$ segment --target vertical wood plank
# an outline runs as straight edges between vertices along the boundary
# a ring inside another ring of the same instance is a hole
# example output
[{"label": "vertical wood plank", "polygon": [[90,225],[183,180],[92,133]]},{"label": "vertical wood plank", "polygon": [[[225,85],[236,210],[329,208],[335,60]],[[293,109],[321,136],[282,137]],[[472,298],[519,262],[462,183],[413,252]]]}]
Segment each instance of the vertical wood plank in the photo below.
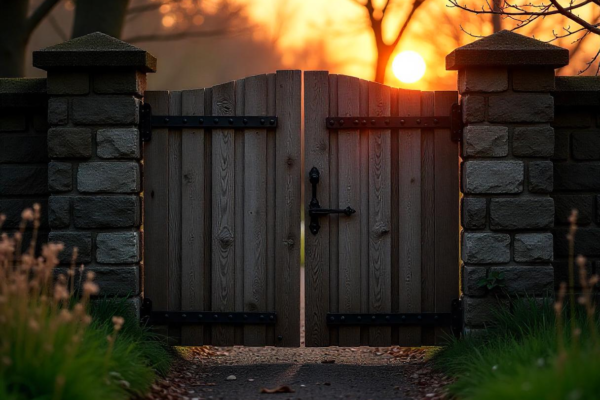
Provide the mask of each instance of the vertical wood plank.
[{"label": "vertical wood plank", "polygon": [[[399,313],[399,249],[396,243],[399,243],[399,207],[395,206],[399,203],[399,185],[398,185],[400,173],[399,150],[399,129],[392,129],[390,143],[391,165],[391,236],[391,289],[392,293],[391,308],[393,313]],[[392,88],[390,94],[390,100],[391,114],[393,117],[398,116],[398,105],[399,89]],[[399,344],[399,327],[392,327],[392,344],[396,345]]]},{"label": "vertical wood plank", "polygon": [[[436,312],[451,312],[451,300],[458,298],[459,285],[458,281],[459,271],[459,178],[458,171],[459,155],[458,144],[451,140],[450,129],[436,129],[434,134],[435,148],[435,260],[436,282]],[[435,92],[435,115],[444,116],[450,115],[451,105],[457,102],[457,92]],[[444,332],[449,333],[448,329],[442,328],[436,328],[436,345],[444,340]]]},{"label": "vertical wood plank", "polygon": [[[399,240],[398,244],[399,252],[399,312],[406,312],[417,313],[421,311],[421,134],[420,129],[401,129],[399,135],[399,202],[397,206],[399,213]],[[398,113],[403,116],[421,116],[421,95],[420,91],[399,90]],[[421,327],[406,327],[399,330],[399,343],[404,346],[419,346],[421,339]]]},{"label": "vertical wood plank", "polygon": [[[276,189],[277,185],[276,140],[276,129],[267,129],[267,136],[266,163],[267,161],[266,205],[267,220],[266,229],[267,235],[266,258],[266,311],[276,311],[276,251],[275,247],[276,225]],[[276,73],[267,74],[267,116],[276,116]],[[276,327],[269,324],[266,328],[266,345],[271,346],[276,345],[275,336]],[[281,345],[281,340],[276,342]]]},{"label": "vertical wood plank", "polygon": [[[257,312],[266,310],[267,302],[266,287],[267,215],[266,205],[267,165],[267,134],[266,129],[245,129],[244,156],[244,168],[246,172],[244,182],[244,234],[243,238],[244,248],[244,311]],[[245,103],[244,107],[246,115],[266,115],[267,107],[267,83],[266,74],[252,77],[245,78]],[[265,344],[266,334],[266,327],[262,325],[244,325],[244,345],[249,346],[260,346]]]},{"label": "vertical wood plank", "polygon": [[[435,248],[435,194],[434,133],[433,129],[422,129],[421,134],[421,230],[421,241],[423,250],[421,256],[421,312],[435,312],[435,290],[436,286],[435,273],[435,251],[431,251]],[[434,116],[434,92],[422,92],[421,99],[421,116]],[[423,327],[421,337],[422,345],[435,345],[435,327]]]},{"label": "vertical wood plank", "polygon": [[[325,346],[329,345],[329,332],[326,322],[326,316],[329,309],[329,291],[330,285],[329,222],[328,218],[322,218],[320,231],[318,235],[314,235],[306,228],[305,248],[305,312],[306,334],[305,338],[307,347]],[[318,191],[321,201],[329,201],[329,159],[330,133],[323,122],[329,113],[329,77],[327,71],[305,71],[304,76],[305,159],[303,179],[306,188],[311,188],[307,177],[312,167],[317,167],[321,173],[321,179]],[[307,189],[305,204],[305,217],[308,222],[308,207],[311,192]]]},{"label": "vertical wood plank", "polygon": [[[379,313],[391,312],[391,211],[391,176],[390,129],[379,129],[369,132],[369,266],[370,270],[369,279],[370,294],[369,294],[370,312]],[[390,88],[376,83],[369,83],[369,116],[390,116]],[[371,327],[369,334],[369,345],[374,346],[391,346],[391,327],[378,327]]]},{"label": "vertical wood plank", "polygon": [[278,71],[276,77],[276,114],[279,120],[276,136],[276,175],[275,228],[276,296],[275,302],[277,306],[278,320],[275,334],[282,339],[276,345],[291,347],[300,346],[300,250],[301,166],[301,71]]},{"label": "vertical wood plank", "polygon": [[[157,310],[168,310],[168,281],[169,245],[168,232],[165,228],[169,221],[168,168],[169,162],[168,129],[153,129],[153,140],[144,143],[144,281],[144,296],[153,301],[153,307]],[[169,93],[165,91],[147,91],[145,95],[145,101],[151,105],[153,112],[159,115],[168,115],[169,109]]]},{"label": "vertical wood plank", "polygon": [[[236,245],[235,230],[235,189],[234,185],[235,173],[235,162],[234,131],[230,129],[214,129],[212,133],[212,182],[213,186],[212,201],[212,236],[213,242],[212,269],[212,311],[235,311],[235,249]],[[212,88],[212,107],[213,115],[220,116],[230,116],[234,114],[235,108],[235,85],[233,81]],[[234,330],[232,326],[222,325],[215,325],[212,330],[212,344],[217,345],[234,345]],[[237,242],[241,244],[241,238],[237,238]]]},{"label": "vertical wood plank", "polygon": [[[206,310],[213,310],[212,305],[212,253],[213,246],[212,223],[212,176],[213,172],[212,165],[212,136],[211,132],[205,132],[204,141],[205,141],[204,152],[205,165],[204,186],[204,202],[205,206],[204,231],[204,254],[205,258],[204,277],[204,284],[205,288],[204,295],[204,305]],[[212,115],[212,88],[204,88],[204,115]],[[212,329],[208,326],[204,326],[204,343],[208,344],[212,344]]]},{"label": "vertical wood plank", "polygon": [[[237,240],[238,244],[235,248],[235,310],[239,312],[244,312],[244,248],[243,244],[244,232],[244,189],[245,179],[244,156],[245,130],[241,129],[237,129],[234,133],[235,161],[235,176],[234,180],[235,190],[235,231],[234,236]],[[245,116],[245,83],[243,78],[235,81],[235,115]],[[244,327],[241,325],[234,327],[235,335],[235,345],[244,345]]]},{"label": "vertical wood plank", "polygon": [[[182,237],[181,225],[182,215],[181,210],[182,188],[181,176],[182,168],[182,133],[181,129],[169,129],[169,162],[168,166],[169,174],[169,180],[168,184],[169,192],[169,200],[168,204],[169,214],[169,223],[167,228],[169,232],[169,261],[168,265],[169,273],[169,305],[168,309],[171,311],[181,311],[181,293],[182,277],[181,273],[182,249],[181,241]],[[169,111],[169,115],[181,115],[182,108],[181,95],[181,91],[170,91]],[[169,336],[179,343],[181,339],[181,327],[177,326],[169,326]]]},{"label": "vertical wood plank", "polygon": [[[329,277],[329,307],[328,312],[339,312],[339,216],[334,215],[324,218],[320,218],[320,221],[328,220],[329,224]],[[324,184],[323,177],[323,173],[321,173],[321,183],[319,184],[318,195],[323,207],[336,208],[339,202],[339,188],[338,184],[339,178],[338,160],[339,156],[338,141],[339,131],[329,130],[329,172],[328,177],[329,183],[328,194],[329,199],[321,195]],[[329,75],[329,115],[334,116],[338,116],[338,75]],[[329,327],[329,345],[334,346],[339,345],[339,328],[335,327]]]},{"label": "vertical wood plank", "polygon": [[[370,131],[363,128],[360,132],[360,158],[358,161],[360,169],[359,185],[360,199],[359,213],[356,217],[360,219],[360,275],[361,289],[360,293],[361,307],[361,313],[369,313],[369,250],[369,212],[369,137]],[[359,107],[360,111],[359,115],[364,116],[369,115],[369,82],[361,79],[359,84],[360,100]],[[369,344],[369,327],[365,326],[360,328],[361,332],[361,345],[366,346]]]},{"label": "vertical wood plank", "polygon": [[[361,242],[361,220],[359,215],[347,216],[341,214],[330,216],[339,220],[339,242],[338,246],[339,258],[339,313],[359,313],[361,309],[361,300],[359,295],[361,291]],[[333,208],[345,208],[349,206],[356,209],[361,205],[360,186],[360,129],[350,130],[338,130],[338,202],[333,204]],[[360,97],[359,78],[338,75],[338,116],[349,117],[359,116]],[[339,346],[360,346],[360,326],[339,327]]]},{"label": "vertical wood plank", "polygon": [[[204,228],[204,222],[206,205],[204,201],[205,173],[205,134],[203,129],[182,129],[182,204],[182,226],[181,301],[182,311],[206,310],[204,304],[204,269],[206,265],[204,250],[205,233]],[[182,115],[199,116],[204,115],[204,89],[188,90],[182,92]],[[195,326],[181,326],[182,345],[204,345],[204,329],[202,324]]]}]

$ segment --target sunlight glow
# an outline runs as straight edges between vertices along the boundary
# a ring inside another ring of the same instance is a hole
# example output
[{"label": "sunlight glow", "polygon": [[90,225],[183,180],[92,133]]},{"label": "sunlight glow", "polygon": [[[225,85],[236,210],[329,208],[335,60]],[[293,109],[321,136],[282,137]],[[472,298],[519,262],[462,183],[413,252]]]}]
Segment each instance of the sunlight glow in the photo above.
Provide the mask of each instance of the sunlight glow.
[{"label": "sunlight glow", "polygon": [[394,58],[392,65],[392,69],[395,76],[403,83],[412,83],[416,82],[423,77],[426,69],[426,65],[424,59],[419,53],[412,51],[403,51]]}]

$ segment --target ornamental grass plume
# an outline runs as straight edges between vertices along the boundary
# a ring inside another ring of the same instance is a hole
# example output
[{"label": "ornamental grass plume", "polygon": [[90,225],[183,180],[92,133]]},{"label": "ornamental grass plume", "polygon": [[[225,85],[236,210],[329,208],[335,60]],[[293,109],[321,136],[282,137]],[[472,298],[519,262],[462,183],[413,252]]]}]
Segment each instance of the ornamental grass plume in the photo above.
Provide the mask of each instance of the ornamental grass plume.
[{"label": "ornamental grass plume", "polygon": [[[36,204],[32,208],[24,210],[18,231],[12,235],[5,233],[0,234],[0,398],[17,400],[34,398],[61,399],[125,399],[129,396],[120,373],[118,383],[113,377],[118,366],[115,360],[115,340],[125,321],[121,316],[113,317],[113,332],[106,338],[106,329],[99,325],[93,326],[89,308],[91,298],[99,294],[99,287],[94,281],[94,273],[81,268],[78,275],[76,269],[77,249],[74,250],[70,266],[65,273],[57,274],[55,268],[59,263],[59,254],[65,247],[59,243],[46,243],[41,248],[40,253],[36,255],[36,245],[41,216],[40,206]],[[144,365],[141,374],[150,383],[153,375],[151,369]],[[31,242],[26,246],[23,242],[27,228],[32,230]],[[0,231],[6,218],[0,215]],[[119,350],[119,356],[123,358],[127,350]]]}]

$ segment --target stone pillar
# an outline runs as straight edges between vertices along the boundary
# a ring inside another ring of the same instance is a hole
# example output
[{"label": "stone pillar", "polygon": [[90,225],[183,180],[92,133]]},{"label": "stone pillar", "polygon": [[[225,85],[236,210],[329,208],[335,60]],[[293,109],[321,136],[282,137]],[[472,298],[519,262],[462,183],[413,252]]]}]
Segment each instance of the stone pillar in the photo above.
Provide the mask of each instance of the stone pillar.
[{"label": "stone pillar", "polygon": [[69,264],[74,246],[78,248],[78,263],[95,272],[103,296],[130,296],[134,307],[139,308],[141,247],[141,144],[138,129],[140,104],[145,90],[146,73],[155,71],[156,61],[153,56],[142,50],[102,33],[94,33],[57,45],[33,53],[33,65],[47,71],[48,115],[48,153],[50,160],[48,171],[50,241],[63,242],[66,248],[61,257],[61,263]]},{"label": "stone pillar", "polygon": [[[490,320],[492,307],[499,302],[507,302],[507,295],[546,296],[553,291],[553,240],[551,229],[554,223],[554,202],[550,195],[553,189],[553,175],[554,131],[550,125],[554,117],[553,91],[555,82],[554,69],[568,64],[568,50],[507,31],[503,31],[459,48],[446,57],[447,70],[458,70],[458,81],[465,127],[463,132],[461,178],[462,194],[462,285],[465,327],[470,330],[484,327]],[[491,282],[493,278],[500,278],[491,290],[482,283]]]}]

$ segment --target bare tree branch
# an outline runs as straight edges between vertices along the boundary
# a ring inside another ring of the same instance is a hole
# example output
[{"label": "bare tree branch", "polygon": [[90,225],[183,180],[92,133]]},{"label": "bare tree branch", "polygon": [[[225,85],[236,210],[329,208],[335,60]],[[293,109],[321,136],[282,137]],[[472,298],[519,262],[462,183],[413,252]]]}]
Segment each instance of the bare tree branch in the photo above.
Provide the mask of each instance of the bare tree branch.
[{"label": "bare tree branch", "polygon": [[37,27],[41,22],[52,10],[61,0],[44,0],[38,7],[31,15],[26,22],[25,29],[26,35],[30,35]]},{"label": "bare tree branch", "polygon": [[184,31],[172,33],[158,34],[147,34],[132,36],[123,40],[129,43],[136,43],[154,41],[173,41],[191,38],[204,38],[224,36],[235,36],[246,32],[254,28],[252,27],[247,27],[235,30],[227,29],[219,29],[195,31]]}]

